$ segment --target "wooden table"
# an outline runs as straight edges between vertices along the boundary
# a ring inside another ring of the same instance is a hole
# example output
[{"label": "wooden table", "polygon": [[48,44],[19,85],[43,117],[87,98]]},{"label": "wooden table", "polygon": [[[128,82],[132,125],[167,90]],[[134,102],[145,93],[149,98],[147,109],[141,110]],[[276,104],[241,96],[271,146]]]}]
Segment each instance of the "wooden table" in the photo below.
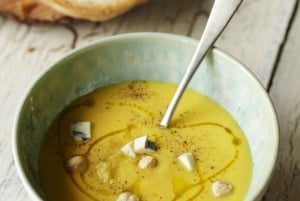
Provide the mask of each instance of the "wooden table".
[{"label": "wooden table", "polygon": [[[22,24],[4,17],[0,17],[0,137],[0,201],[29,201],[30,199],[25,191],[17,174],[12,155],[11,143],[12,127],[17,106],[29,85],[49,64],[57,60],[68,51],[101,38],[121,33],[150,31],[171,33],[189,36],[198,39],[206,22],[213,0],[151,0],[148,4],[137,8],[122,16],[103,23],[94,23],[78,21],[70,24],[50,25],[41,24],[35,25]],[[227,51],[244,63],[257,75],[269,93],[274,103],[278,116],[281,130],[279,159],[271,183],[263,200],[270,201],[300,201],[300,195],[300,23],[299,0],[245,0],[237,14],[217,42],[216,46]]]}]

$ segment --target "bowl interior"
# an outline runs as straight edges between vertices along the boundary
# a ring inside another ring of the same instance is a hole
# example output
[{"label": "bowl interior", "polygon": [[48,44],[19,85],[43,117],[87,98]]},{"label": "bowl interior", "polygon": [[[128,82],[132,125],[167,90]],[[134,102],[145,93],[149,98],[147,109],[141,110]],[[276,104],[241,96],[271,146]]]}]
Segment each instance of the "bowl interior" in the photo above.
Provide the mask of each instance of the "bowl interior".
[{"label": "bowl interior", "polygon": [[[14,155],[18,171],[26,189],[34,200],[43,200],[43,194],[39,184],[38,171],[38,162],[39,151],[45,132],[58,113],[67,105],[78,97],[86,94],[102,86],[118,82],[132,80],[152,80],[177,83],[181,80],[190,59],[197,45],[197,41],[181,36],[153,33],[137,33],[117,36],[103,40],[69,54],[56,63],[37,79],[26,95],[18,112],[15,124],[14,143]],[[278,143],[278,129],[276,116],[268,96],[259,82],[244,66],[233,58],[217,48],[213,48],[202,63],[192,80],[189,87],[201,92],[217,102],[233,115],[244,132],[249,142],[253,161],[253,174],[250,188],[245,200],[258,200],[267,184],[273,169],[277,155]]]}]

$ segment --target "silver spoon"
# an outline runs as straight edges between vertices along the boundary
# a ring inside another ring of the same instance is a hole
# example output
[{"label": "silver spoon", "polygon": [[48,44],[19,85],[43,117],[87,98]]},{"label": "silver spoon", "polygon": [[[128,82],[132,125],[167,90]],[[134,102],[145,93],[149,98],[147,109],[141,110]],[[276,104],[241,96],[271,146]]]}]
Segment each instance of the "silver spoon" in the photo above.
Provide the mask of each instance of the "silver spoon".
[{"label": "silver spoon", "polygon": [[215,0],[214,4],[207,22],[205,29],[190,63],[169,105],[166,111],[160,124],[163,127],[168,127],[170,120],[183,93],[189,82],[205,56],[214,43],[223,31],[228,23],[236,12],[243,0]]}]

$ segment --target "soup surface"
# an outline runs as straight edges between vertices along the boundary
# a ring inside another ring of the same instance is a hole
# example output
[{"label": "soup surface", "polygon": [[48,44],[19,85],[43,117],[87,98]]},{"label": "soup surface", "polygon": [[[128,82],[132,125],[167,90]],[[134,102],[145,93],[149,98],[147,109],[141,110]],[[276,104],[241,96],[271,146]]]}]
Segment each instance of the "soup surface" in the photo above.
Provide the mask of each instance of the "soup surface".
[{"label": "soup surface", "polygon": [[[40,156],[40,178],[47,200],[54,201],[116,201],[122,192],[129,192],[137,196],[140,201],[210,201],[214,200],[235,201],[243,200],[250,184],[252,165],[250,151],[245,136],[233,118],[220,106],[205,96],[191,90],[187,90],[181,100],[173,117],[169,128],[161,128],[159,124],[168,104],[176,89],[176,85],[164,83],[143,81],[116,84],[105,87],[78,99],[64,110],[50,128],[42,146]],[[120,150],[123,146],[142,136],[146,136],[156,147],[151,152],[142,154],[136,153],[136,157],[130,157]],[[77,141],[70,133],[70,126],[76,122],[87,122],[91,122],[91,138]],[[84,171],[70,171],[65,163],[74,156],[80,156],[86,160],[86,166]],[[231,191],[219,197],[215,196],[212,191],[212,186],[215,181],[221,181],[231,186]],[[146,155],[151,156],[156,162],[153,166],[141,168],[139,162]],[[189,169],[178,157],[185,153],[190,153],[192,157],[188,164],[193,169]]]}]

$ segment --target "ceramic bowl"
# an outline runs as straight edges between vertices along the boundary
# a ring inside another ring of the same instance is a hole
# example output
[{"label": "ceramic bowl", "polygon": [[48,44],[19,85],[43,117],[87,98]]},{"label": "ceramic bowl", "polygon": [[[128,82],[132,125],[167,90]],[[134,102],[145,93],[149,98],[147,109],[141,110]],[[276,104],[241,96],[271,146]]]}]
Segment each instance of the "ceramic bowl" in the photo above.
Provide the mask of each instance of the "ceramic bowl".
[{"label": "ceramic bowl", "polygon": [[[13,151],[16,166],[20,177],[32,200],[45,200],[40,184],[38,174],[38,160],[40,147],[47,129],[54,119],[63,108],[75,99],[92,91],[97,88],[119,82],[133,80],[153,80],[167,82],[179,83],[197,45],[197,41],[186,37],[174,35],[157,33],[136,33],[115,36],[98,41],[80,49],[73,51],[49,67],[42,75],[38,77],[27,92],[18,110],[14,126],[13,141]],[[272,104],[262,85],[246,67],[227,53],[217,48],[213,48],[206,57],[190,82],[189,87],[201,92],[220,104],[235,118],[247,137],[250,146],[253,162],[253,173],[250,187],[245,199],[247,201],[259,200],[265,191],[273,171],[278,152],[278,141],[279,135],[277,118]]]}]

